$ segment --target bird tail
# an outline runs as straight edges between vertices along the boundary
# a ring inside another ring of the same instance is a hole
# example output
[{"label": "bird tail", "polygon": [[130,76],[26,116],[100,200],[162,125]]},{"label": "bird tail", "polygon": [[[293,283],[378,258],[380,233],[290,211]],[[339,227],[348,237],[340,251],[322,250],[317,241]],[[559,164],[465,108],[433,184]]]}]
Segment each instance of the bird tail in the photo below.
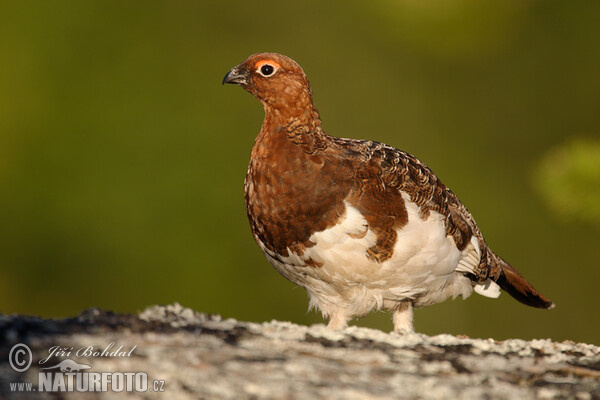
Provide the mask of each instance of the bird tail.
[{"label": "bird tail", "polygon": [[514,268],[494,253],[492,257],[495,271],[497,276],[494,280],[500,287],[518,301],[526,305],[538,308],[551,309],[555,307],[554,303],[540,293]]}]

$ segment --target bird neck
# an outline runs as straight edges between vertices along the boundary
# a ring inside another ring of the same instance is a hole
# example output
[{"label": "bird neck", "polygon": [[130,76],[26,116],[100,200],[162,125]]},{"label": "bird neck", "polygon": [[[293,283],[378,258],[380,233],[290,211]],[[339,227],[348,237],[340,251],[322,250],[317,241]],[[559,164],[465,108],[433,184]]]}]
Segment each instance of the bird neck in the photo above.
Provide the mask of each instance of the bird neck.
[{"label": "bird neck", "polygon": [[314,132],[321,131],[321,121],[318,111],[314,106],[310,100],[306,102],[302,102],[284,107],[274,107],[264,102],[265,116],[263,126],[267,125],[271,130],[276,129],[280,129],[289,130],[291,126],[293,130],[300,128],[309,132]]},{"label": "bird neck", "polygon": [[[297,108],[295,112],[292,108],[278,109],[265,105],[265,118],[260,132],[257,138],[257,143],[267,144],[282,141],[288,143],[291,147],[295,147],[297,151],[303,151],[304,153],[313,154],[325,148],[328,137],[321,128],[321,122],[318,111],[311,103],[309,107]],[[290,148],[286,144],[285,148]]]}]

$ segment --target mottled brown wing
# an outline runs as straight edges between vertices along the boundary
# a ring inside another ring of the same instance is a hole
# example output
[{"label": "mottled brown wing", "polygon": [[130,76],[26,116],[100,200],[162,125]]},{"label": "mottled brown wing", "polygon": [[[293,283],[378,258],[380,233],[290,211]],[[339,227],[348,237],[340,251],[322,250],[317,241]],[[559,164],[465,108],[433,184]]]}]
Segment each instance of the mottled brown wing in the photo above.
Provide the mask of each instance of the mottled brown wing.
[{"label": "mottled brown wing", "polygon": [[387,145],[378,142],[341,139],[345,146],[353,147],[354,151],[363,155],[363,162],[375,163],[380,171],[384,183],[410,196],[410,200],[419,206],[421,217],[426,218],[432,210],[446,217],[444,221],[447,234],[453,238],[458,249],[463,250],[471,240],[474,235],[478,240],[481,257],[478,266],[474,269],[473,274],[467,273],[468,277],[475,282],[482,282],[489,278],[493,280],[513,297],[524,304],[540,308],[553,308],[554,304],[540,293],[515,269],[490,250],[471,214],[452,191],[445,186],[431,170],[412,155]]},{"label": "mottled brown wing", "polygon": [[[409,196],[411,201],[420,207],[421,218],[427,218],[430,212],[434,211],[444,216],[445,227],[448,235],[453,238],[458,249],[462,250],[466,247],[474,236],[479,239],[481,254],[487,255],[487,246],[471,214],[452,191],[446,187],[432,171],[415,157],[405,152],[379,142],[334,138],[335,141],[346,156],[355,157],[360,157],[363,164],[374,165],[386,186],[405,193]],[[489,266],[488,257],[482,257],[475,280],[479,281],[486,279],[489,273]]]}]

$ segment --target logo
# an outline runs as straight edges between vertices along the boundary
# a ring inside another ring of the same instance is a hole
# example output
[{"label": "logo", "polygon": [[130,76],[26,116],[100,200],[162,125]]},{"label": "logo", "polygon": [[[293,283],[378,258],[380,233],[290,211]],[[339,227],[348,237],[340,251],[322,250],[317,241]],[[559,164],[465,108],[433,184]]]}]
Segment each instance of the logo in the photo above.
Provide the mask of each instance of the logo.
[{"label": "logo", "polygon": [[90,369],[91,366],[84,364],[79,364],[71,359],[67,359],[62,361],[58,364],[52,367],[40,368],[40,370],[47,370],[52,369],[59,368],[61,372],[79,372],[83,370]]},{"label": "logo", "polygon": [[[72,347],[54,346],[48,349],[48,356],[38,361],[39,366],[37,387],[33,382],[15,382],[9,383],[11,391],[16,392],[121,392],[164,392],[164,380],[154,380],[149,382],[147,373],[142,371],[128,372],[121,371],[101,372],[92,371],[92,365],[75,361],[73,357],[85,357],[87,363],[90,358],[125,357],[130,357],[137,346],[127,349],[121,346],[115,349],[115,343],[111,343],[103,349],[99,349],[96,345],[85,346],[76,350]],[[19,373],[25,372],[32,367],[33,359],[32,350],[25,344],[20,343],[13,346],[9,353],[9,363],[13,370]],[[54,364],[48,367],[43,364]]]},{"label": "logo", "polygon": [[24,372],[29,369],[32,363],[32,353],[29,347],[24,344],[20,343],[13,346],[10,351],[9,356],[9,363],[12,368],[17,372]]}]

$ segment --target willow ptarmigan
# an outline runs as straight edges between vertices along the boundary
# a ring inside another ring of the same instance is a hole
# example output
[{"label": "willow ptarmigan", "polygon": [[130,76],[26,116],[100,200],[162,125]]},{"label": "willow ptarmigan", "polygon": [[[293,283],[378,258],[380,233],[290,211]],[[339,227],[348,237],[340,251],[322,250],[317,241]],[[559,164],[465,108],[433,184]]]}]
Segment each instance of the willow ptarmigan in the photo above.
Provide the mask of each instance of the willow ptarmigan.
[{"label": "willow ptarmigan", "polygon": [[252,150],[245,183],[245,202],[253,236],[269,261],[285,278],[307,290],[311,306],[316,307],[329,319],[329,328],[342,329],[352,317],[364,315],[374,309],[392,309],[395,332],[413,332],[413,308],[436,304],[450,297],[467,297],[474,291],[486,297],[499,297],[501,287],[521,303],[538,308],[553,308],[553,303],[539,293],[512,267],[489,249],[472,216],[455,195],[436,176],[431,170],[412,155],[378,142],[337,138],[323,133],[319,114],[313,103],[310,85],[301,67],[292,59],[276,53],[260,53],[251,56],[227,73],[222,83],[238,84],[263,103],[266,115]]}]

